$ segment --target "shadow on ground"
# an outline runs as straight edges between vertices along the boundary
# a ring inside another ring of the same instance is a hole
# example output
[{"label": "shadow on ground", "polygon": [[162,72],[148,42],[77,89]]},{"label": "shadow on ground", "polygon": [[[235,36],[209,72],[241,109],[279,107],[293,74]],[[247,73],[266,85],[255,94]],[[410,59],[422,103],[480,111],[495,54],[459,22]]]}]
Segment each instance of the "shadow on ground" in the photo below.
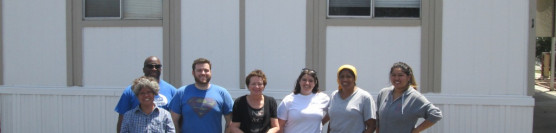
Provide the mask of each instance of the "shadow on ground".
[{"label": "shadow on ground", "polygon": [[547,89],[550,85],[549,80],[536,80],[535,87],[535,93],[533,97],[535,100],[534,114],[533,123],[533,133],[556,133],[556,91],[550,91]]}]

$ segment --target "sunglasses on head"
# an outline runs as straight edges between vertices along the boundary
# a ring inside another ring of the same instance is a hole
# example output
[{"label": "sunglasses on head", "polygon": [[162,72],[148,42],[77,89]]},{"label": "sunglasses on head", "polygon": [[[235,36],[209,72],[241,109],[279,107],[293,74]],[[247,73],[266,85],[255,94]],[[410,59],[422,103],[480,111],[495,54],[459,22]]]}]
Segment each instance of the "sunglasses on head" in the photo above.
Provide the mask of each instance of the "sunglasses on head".
[{"label": "sunglasses on head", "polygon": [[144,67],[151,69],[156,68],[156,69],[160,69],[162,65],[158,64],[145,64]]},{"label": "sunglasses on head", "polygon": [[305,71],[309,73],[315,73],[317,72],[312,69],[307,68],[303,68],[302,71],[305,72]]}]

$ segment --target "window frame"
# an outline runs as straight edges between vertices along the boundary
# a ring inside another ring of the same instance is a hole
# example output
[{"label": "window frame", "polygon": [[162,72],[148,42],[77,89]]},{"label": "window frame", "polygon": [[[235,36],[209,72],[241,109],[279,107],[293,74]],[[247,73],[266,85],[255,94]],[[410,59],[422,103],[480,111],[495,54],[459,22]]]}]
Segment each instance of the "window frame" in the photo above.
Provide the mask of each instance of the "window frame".
[{"label": "window frame", "polygon": [[431,3],[426,0],[420,0],[419,17],[374,17],[375,0],[371,0],[371,6],[370,10],[371,10],[370,16],[329,16],[329,6],[330,0],[327,0],[325,4],[326,9],[326,21],[329,26],[421,26],[421,22],[423,17],[424,10],[429,10],[424,8],[426,4]]},{"label": "window frame", "polygon": [[[420,91],[423,93],[440,93],[442,80],[441,74],[442,54],[442,22],[443,0],[421,0],[420,11],[420,18],[359,18],[355,19],[351,18],[328,18],[328,1],[311,0],[313,1],[308,1],[308,7],[313,7],[307,9],[307,66],[314,68],[322,73],[318,75],[323,76],[327,75],[326,71],[326,57],[321,55],[326,55],[326,41],[326,29],[330,26],[392,26],[399,27],[410,26],[421,27],[421,72]],[[327,88],[324,84],[320,88]]]},{"label": "window frame", "polygon": [[167,62],[167,65],[163,65],[163,79],[176,86],[181,85],[181,56],[180,45],[169,45],[172,44],[181,44],[181,34],[180,30],[170,30],[173,29],[181,29],[181,1],[174,1],[162,0],[162,19],[85,19],[84,14],[84,4],[85,0],[66,0],[67,6],[66,20],[67,24],[66,34],[67,48],[67,86],[83,86],[83,29],[86,27],[163,27],[163,62]]}]

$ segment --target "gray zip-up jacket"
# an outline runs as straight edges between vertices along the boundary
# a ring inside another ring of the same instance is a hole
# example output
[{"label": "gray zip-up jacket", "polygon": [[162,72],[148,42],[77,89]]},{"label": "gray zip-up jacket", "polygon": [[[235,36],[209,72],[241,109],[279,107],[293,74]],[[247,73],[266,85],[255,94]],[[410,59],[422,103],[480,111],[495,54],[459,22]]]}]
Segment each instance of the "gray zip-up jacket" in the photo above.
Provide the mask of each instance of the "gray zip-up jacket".
[{"label": "gray zip-up jacket", "polygon": [[420,92],[416,91],[413,87],[409,87],[404,93],[403,95],[396,99],[393,99],[393,93],[394,87],[390,86],[382,89],[377,97],[377,126],[381,133],[407,133],[411,132],[416,125],[418,118],[423,118],[428,121],[435,123],[441,119],[442,115],[441,110],[426,99]]}]

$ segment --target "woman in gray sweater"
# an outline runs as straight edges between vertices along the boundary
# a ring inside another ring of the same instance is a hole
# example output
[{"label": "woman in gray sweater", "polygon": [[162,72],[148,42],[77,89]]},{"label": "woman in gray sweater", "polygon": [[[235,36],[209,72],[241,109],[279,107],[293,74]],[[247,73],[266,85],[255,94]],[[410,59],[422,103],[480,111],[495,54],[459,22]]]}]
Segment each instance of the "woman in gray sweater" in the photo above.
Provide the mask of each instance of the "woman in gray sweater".
[{"label": "woman in gray sweater", "polygon": [[[413,72],[410,66],[402,62],[398,62],[391,67],[390,74],[390,81],[392,86],[384,88],[381,90],[377,97],[377,131],[384,133],[400,133],[402,132],[409,133],[407,132],[418,133],[430,127],[442,118],[442,114],[439,108],[435,106],[424,97],[421,93],[417,91],[417,86]],[[415,126],[419,117],[426,119],[416,127]]]}]

